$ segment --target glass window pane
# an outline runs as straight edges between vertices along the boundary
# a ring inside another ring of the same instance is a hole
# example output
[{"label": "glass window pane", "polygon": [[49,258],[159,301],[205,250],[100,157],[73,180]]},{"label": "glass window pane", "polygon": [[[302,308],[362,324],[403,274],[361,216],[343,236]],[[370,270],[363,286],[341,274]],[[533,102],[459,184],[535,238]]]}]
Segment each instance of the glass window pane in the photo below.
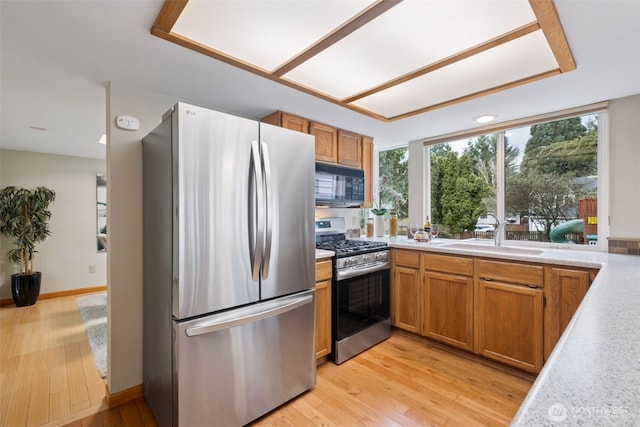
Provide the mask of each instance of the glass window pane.
[{"label": "glass window pane", "polygon": [[399,234],[406,235],[408,226],[408,206],[409,202],[408,195],[408,150],[406,146],[400,148],[379,152],[378,200],[380,206],[397,214]]},{"label": "glass window pane", "polygon": [[483,229],[477,233],[478,219],[488,212],[495,212],[496,202],[496,154],[497,134],[488,134],[465,140],[452,141],[447,143],[429,146],[430,170],[431,208],[430,219],[432,224],[438,224],[440,231],[440,237],[457,239],[478,238],[493,238],[493,230]]},{"label": "glass window pane", "polygon": [[506,131],[507,147],[512,146],[514,151],[505,155],[505,191],[506,239],[574,244],[595,244],[597,240],[597,179],[598,127],[597,114],[538,124]]}]

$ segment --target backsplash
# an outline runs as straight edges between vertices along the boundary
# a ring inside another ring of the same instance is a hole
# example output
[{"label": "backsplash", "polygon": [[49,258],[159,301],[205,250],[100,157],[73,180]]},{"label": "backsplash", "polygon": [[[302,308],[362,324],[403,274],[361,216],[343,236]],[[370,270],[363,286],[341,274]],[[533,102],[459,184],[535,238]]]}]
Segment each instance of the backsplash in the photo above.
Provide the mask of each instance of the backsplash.
[{"label": "backsplash", "polygon": [[640,239],[609,238],[608,243],[608,252],[610,253],[621,254],[640,255]]}]

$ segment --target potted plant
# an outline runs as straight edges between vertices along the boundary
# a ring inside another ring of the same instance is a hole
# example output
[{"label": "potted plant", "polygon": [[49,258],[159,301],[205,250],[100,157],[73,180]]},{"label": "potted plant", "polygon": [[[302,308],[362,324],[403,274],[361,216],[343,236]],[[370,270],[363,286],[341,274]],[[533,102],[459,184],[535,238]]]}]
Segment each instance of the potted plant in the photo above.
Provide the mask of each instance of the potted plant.
[{"label": "potted plant", "polygon": [[40,186],[32,190],[10,186],[0,189],[0,232],[12,238],[16,247],[8,251],[8,259],[20,265],[20,272],[11,276],[12,296],[17,307],[35,304],[40,292],[41,272],[34,272],[34,257],[36,244],[42,242],[50,233],[48,222],[52,214],[48,209],[49,204],[55,200],[55,192],[47,188]]}]

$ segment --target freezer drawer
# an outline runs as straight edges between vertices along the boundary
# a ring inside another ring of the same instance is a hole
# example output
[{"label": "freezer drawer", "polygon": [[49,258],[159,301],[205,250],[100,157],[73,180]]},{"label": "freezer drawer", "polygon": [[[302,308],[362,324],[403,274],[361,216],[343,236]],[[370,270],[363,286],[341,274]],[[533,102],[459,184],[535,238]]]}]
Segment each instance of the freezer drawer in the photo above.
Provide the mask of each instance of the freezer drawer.
[{"label": "freezer drawer", "polygon": [[178,405],[174,414],[174,426],[177,414],[178,426],[241,426],[259,417],[315,385],[316,378],[314,346],[314,295],[312,290],[247,307],[191,321],[174,324],[176,338],[174,376],[177,381],[177,395],[173,399]]}]

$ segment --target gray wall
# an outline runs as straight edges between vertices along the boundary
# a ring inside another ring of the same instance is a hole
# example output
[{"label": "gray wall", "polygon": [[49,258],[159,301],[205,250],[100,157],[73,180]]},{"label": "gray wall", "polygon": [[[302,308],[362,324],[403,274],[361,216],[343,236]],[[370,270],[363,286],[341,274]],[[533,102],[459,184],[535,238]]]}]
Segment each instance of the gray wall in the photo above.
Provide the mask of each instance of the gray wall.
[{"label": "gray wall", "polygon": [[[51,235],[43,242],[36,247],[35,265],[36,271],[42,271],[41,294],[57,292],[81,288],[107,285],[106,253],[97,253],[96,182],[96,173],[106,173],[106,162],[102,160],[1,149],[0,154],[0,189],[9,185],[30,188],[45,186],[56,192],[56,200],[50,207],[52,214],[50,225]],[[12,244],[8,237],[0,236],[0,299],[11,299],[10,275],[20,270],[17,265],[8,261],[6,254]],[[95,266],[95,273],[90,273],[90,266]]]},{"label": "gray wall", "polygon": [[[107,129],[108,143],[107,147],[108,201],[109,209],[108,220],[109,242],[108,275],[109,296],[108,307],[108,385],[111,395],[142,383],[142,180],[142,150],[141,139],[161,122],[162,115],[178,100],[173,98],[112,83],[107,88]],[[127,115],[140,119],[139,131],[127,131],[114,127],[117,115]]]},{"label": "gray wall", "polygon": [[638,169],[640,165],[640,94],[629,97],[613,100],[609,106],[610,125],[610,238],[631,239],[640,239],[640,191],[638,187]]}]

